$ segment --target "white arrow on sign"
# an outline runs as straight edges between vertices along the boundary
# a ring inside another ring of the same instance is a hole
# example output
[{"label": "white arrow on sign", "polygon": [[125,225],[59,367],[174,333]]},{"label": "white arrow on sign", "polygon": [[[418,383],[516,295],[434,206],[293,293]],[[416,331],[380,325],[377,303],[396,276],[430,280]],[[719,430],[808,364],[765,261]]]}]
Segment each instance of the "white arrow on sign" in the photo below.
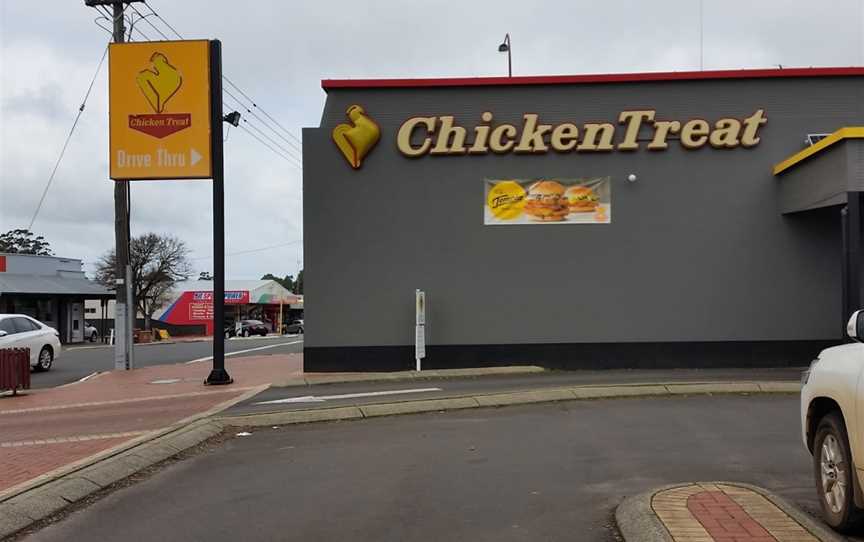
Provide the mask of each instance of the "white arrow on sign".
[{"label": "white arrow on sign", "polygon": [[202,155],[197,152],[193,147],[191,150],[190,148],[190,157],[191,165],[193,166],[197,164],[201,159]]},{"label": "white arrow on sign", "polygon": [[355,398],[385,396],[390,395],[418,393],[424,393],[436,391],[442,391],[442,388],[422,388],[416,389],[394,390],[336,395],[318,396],[310,396],[294,397],[254,403],[255,405],[270,404],[304,403],[309,402],[324,402],[328,400],[349,399]]}]

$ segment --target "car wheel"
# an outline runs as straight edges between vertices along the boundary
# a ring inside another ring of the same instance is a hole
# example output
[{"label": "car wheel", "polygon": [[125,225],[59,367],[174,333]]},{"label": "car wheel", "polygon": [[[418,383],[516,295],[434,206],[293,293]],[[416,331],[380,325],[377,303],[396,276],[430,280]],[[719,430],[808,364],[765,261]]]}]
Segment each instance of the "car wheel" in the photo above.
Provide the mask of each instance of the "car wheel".
[{"label": "car wheel", "polygon": [[90,341],[94,343],[97,341],[97,332],[94,332],[91,334]]},{"label": "car wheel", "polygon": [[302,327],[298,329],[298,334],[304,334],[304,330]]},{"label": "car wheel", "polygon": [[250,333],[249,334],[249,330],[245,330],[242,332],[242,336],[245,337],[249,337]]},{"label": "car wheel", "polygon": [[846,429],[841,416],[834,411],[820,420],[814,440],[814,472],[820,504],[826,522],[837,531],[846,532],[857,523],[861,512],[855,506],[853,499],[854,490],[852,477],[856,475],[851,462],[851,456]]},{"label": "car wheel", "polygon": [[34,368],[36,372],[41,372],[50,370],[52,366],[53,362],[53,352],[50,347],[46,346],[42,348],[39,354],[35,368]]}]

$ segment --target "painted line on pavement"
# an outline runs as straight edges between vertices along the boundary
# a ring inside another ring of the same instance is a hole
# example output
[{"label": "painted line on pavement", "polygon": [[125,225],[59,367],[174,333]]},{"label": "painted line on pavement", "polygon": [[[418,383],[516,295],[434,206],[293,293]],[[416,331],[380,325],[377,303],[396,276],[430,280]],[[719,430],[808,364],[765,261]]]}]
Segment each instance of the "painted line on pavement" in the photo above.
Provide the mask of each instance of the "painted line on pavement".
[{"label": "painted line on pavement", "polygon": [[[224,353],[225,357],[233,356],[245,353],[287,346],[302,343],[303,339],[298,341],[294,341],[272,345],[267,345],[228,353]],[[208,356],[185,362],[185,364],[192,364],[212,360],[214,356]]]},{"label": "painted line on pavement", "polygon": [[84,382],[99,374],[99,371],[95,371],[90,374],[78,380],[77,382]]},{"label": "painted line on pavement", "polygon": [[424,388],[382,391],[320,396],[304,396],[273,400],[254,403],[256,405],[293,403],[314,402],[324,402],[328,400],[349,399],[356,398],[373,397],[404,394],[425,393],[436,391],[443,391],[442,388],[435,387],[431,388]]}]

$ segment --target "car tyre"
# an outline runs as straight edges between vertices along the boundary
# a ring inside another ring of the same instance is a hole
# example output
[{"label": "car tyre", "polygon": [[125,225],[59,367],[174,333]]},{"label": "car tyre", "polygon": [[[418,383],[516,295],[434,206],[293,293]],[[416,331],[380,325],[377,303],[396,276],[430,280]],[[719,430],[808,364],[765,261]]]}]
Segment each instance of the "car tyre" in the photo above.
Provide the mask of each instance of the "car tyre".
[{"label": "car tyre", "polygon": [[861,517],[861,510],[854,505],[854,483],[855,470],[851,462],[851,454],[845,425],[839,413],[832,412],[821,419],[818,424],[814,442],[813,464],[818,496],[824,519],[832,528],[842,533],[847,532],[857,525]]},{"label": "car tyre", "polygon": [[90,340],[93,344],[94,343],[97,341],[98,336],[97,332],[93,332],[91,335]]},{"label": "car tyre", "polygon": [[250,334],[249,330],[245,330],[242,332],[242,336],[248,338]]},{"label": "car tyre", "polygon": [[304,330],[302,327],[298,329],[298,334],[304,334]]},{"label": "car tyre", "polygon": [[53,362],[53,353],[52,349],[48,346],[44,346],[41,350],[37,359],[37,363],[34,368],[35,372],[41,372],[50,370],[52,366]]}]

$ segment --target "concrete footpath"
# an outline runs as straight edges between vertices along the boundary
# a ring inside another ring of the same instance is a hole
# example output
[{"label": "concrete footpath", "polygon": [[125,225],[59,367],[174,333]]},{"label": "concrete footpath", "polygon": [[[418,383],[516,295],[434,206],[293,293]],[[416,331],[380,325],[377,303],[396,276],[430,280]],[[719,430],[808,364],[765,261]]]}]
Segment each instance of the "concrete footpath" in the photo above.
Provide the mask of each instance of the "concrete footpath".
[{"label": "concrete footpath", "polygon": [[[352,375],[302,374],[302,355],[296,354],[236,358],[227,360],[228,369],[236,381],[232,386],[211,388],[201,385],[210,368],[206,363],[156,366],[128,372],[105,373],[80,383],[30,393],[22,397],[0,397],[0,539],[45,518],[91,494],[221,433],[227,427],[263,426],[352,419],[403,414],[567,400],[726,393],[796,393],[800,386],[786,374],[783,380],[747,380],[748,371],[739,371],[740,381],[701,379],[683,382],[671,372],[657,371],[625,384],[551,386],[557,376],[535,367],[523,367],[444,371]],[[228,408],[250,399],[276,384],[288,390],[324,384],[368,382],[371,390],[381,382],[475,378],[481,381],[517,375],[542,377],[545,386],[532,389],[530,377],[520,390],[509,388],[499,393],[488,388],[460,391],[460,395],[427,399],[381,397],[380,401],[348,406],[329,406],[236,415],[223,414]],[[573,373],[559,373],[562,379],[572,378]]]}]

